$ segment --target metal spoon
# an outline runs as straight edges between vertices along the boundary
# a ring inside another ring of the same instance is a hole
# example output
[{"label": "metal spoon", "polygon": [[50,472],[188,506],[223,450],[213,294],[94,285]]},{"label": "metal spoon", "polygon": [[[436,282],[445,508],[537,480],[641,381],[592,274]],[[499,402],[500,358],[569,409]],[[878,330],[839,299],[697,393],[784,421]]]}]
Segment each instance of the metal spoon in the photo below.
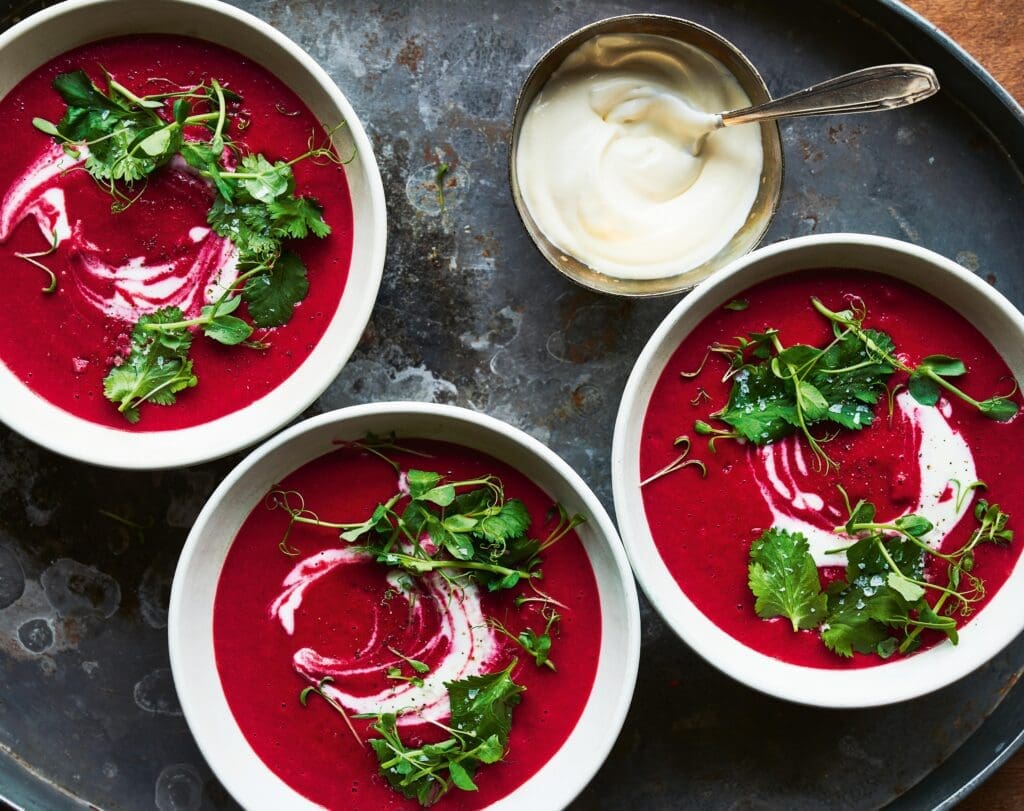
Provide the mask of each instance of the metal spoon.
[{"label": "metal spoon", "polygon": [[697,136],[693,146],[693,155],[699,154],[708,135],[720,128],[772,119],[838,113],[858,113],[892,109],[910,105],[934,95],[939,89],[939,83],[933,70],[925,66],[912,64],[892,64],[863,69],[840,76],[768,102],[711,116],[708,129]]}]

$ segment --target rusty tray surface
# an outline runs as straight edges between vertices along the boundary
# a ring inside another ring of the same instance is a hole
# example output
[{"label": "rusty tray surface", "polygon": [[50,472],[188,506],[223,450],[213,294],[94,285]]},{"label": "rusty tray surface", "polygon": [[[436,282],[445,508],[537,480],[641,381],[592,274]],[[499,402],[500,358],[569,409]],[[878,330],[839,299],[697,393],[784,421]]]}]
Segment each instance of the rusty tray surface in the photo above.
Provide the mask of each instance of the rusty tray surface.
[{"label": "rusty tray surface", "polygon": [[[993,284],[1019,305],[1024,304],[1024,244],[1019,237],[1023,195],[1024,129],[1019,109],[977,65],[894,0],[786,0],[653,0],[639,10],[613,2],[508,3],[495,0],[361,3],[326,0],[239,0],[238,4],[283,30],[328,70],[352,102],[374,143],[388,195],[389,255],[380,298],[360,347],[341,375],[307,414],[381,399],[409,399],[456,403],[505,419],[544,441],[577,468],[611,510],[609,459],[613,422],[624,380],[646,339],[677,299],[621,301],[578,289],[547,266],[517,220],[506,181],[507,141],[514,98],[528,70],[548,46],[581,24],[630,9],[674,14],[716,29],[746,51],[776,96],[865,65],[908,60],[936,66],[946,91],[923,105],[884,115],[783,122],[787,168],[782,201],[767,242],[804,234],[853,230],[903,238],[948,255]],[[203,502],[241,455],[187,470],[139,474],[97,469],[53,455],[0,426],[0,794],[22,808],[219,809],[235,807],[193,745],[173,690],[166,646],[167,600],[177,555]],[[1023,639],[973,675],[930,697],[875,711],[822,711],[770,699],[735,683],[696,657],[643,602],[643,649],[637,693],[622,735],[605,766],[574,806],[579,809],[707,807],[711,808],[943,806],[965,793],[1017,745],[1024,718],[1024,697],[1012,689],[1024,665]],[[450,163],[445,212],[439,209],[433,179],[438,161]],[[46,2],[9,2],[0,6],[5,27]]]}]

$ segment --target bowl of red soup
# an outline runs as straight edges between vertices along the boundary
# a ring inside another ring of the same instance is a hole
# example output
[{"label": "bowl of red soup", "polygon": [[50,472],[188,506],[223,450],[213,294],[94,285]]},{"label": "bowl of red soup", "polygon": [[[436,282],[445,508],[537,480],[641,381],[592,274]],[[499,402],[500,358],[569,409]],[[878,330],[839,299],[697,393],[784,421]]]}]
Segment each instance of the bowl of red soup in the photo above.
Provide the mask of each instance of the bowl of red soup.
[{"label": "bowl of red soup", "polygon": [[1024,473],[1006,457],[1024,442],[1018,386],[1024,367],[1024,318],[1001,294],[961,267],[923,248],[885,238],[842,234],[789,240],[755,252],[683,300],[655,332],[628,380],[617,421],[613,455],[613,484],[619,525],[634,571],[649,598],[681,638],[725,673],[761,691],[801,703],[834,707],[865,707],[901,701],[933,691],[969,673],[1000,651],[1024,628],[1017,601],[1024,583],[1016,525],[1024,520]]},{"label": "bowl of red soup", "polygon": [[0,95],[8,147],[0,158],[0,262],[6,286],[0,309],[0,419],[27,437],[62,454],[94,463],[125,468],[161,468],[195,463],[235,451],[270,433],[309,405],[336,376],[354,348],[373,306],[383,267],[387,226],[382,186],[372,149],[358,118],[337,86],[307,54],[271,26],[225,3],[193,0],[72,0],[39,12],[0,35],[4,66]]},{"label": "bowl of red soup", "polygon": [[175,575],[168,612],[172,673],[186,719],[210,766],[237,801],[247,808],[562,808],[582,790],[609,752],[630,704],[639,657],[639,617],[636,590],[614,525],[584,481],[553,452],[514,427],[467,410],[430,404],[384,403],[342,409],[304,421],[259,447],[214,492],[189,536]]}]

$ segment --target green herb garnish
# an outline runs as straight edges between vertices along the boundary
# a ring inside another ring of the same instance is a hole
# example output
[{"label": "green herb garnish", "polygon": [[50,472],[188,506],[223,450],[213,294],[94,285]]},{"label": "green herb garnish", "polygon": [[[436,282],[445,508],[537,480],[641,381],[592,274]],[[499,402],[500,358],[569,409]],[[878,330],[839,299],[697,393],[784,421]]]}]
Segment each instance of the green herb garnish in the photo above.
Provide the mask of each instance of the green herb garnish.
[{"label": "green herb garnish", "polygon": [[451,718],[448,726],[437,724],[451,735],[439,743],[411,747],[402,740],[397,730],[397,717],[393,714],[380,714],[372,728],[382,737],[368,739],[379,760],[381,773],[392,787],[408,798],[415,799],[423,806],[433,805],[453,787],[465,791],[477,791],[473,778],[481,766],[498,762],[503,759],[509,738],[513,708],[520,702],[524,688],[512,681],[511,672],[516,664],[514,660],[504,671],[446,683],[451,706]]},{"label": "green herb garnish", "polygon": [[[1014,533],[1006,528],[1008,515],[981,498],[973,508],[978,525],[964,545],[949,554],[931,548],[923,539],[934,527],[925,517],[911,513],[886,523],[875,522],[875,506],[863,500],[851,507],[847,501],[849,520],[836,531],[857,540],[848,548],[845,580],[834,581],[823,591],[806,539],[800,534],[776,528],[768,529],[750,548],[749,585],[756,599],[755,610],[764,619],[782,616],[790,620],[794,630],[820,628],[823,643],[836,654],[849,658],[854,652],[874,653],[885,659],[897,652],[906,653],[916,650],[922,629],[942,631],[955,645],[959,641],[953,612],[968,616],[985,593],[983,580],[972,574],[975,548],[982,543],[1008,544]],[[930,556],[946,562],[948,583],[944,586],[923,579],[925,560]],[[926,598],[930,592],[935,598],[932,603]],[[975,481],[970,489],[984,485]]]},{"label": "green herb garnish", "polygon": [[[708,351],[725,356],[730,362],[725,378],[733,381],[727,405],[710,416],[729,425],[727,429],[716,428],[704,420],[695,421],[695,433],[710,437],[712,451],[716,440],[728,438],[744,439],[756,445],[768,444],[800,431],[813,451],[818,466],[827,471],[838,466],[822,446],[841,430],[860,430],[874,423],[874,407],[887,389],[888,378],[897,370],[908,373],[910,394],[925,406],[937,403],[940,387],[968,403],[993,420],[1006,421],[1018,411],[1009,395],[977,401],[946,380],[966,373],[963,361],[943,355],[930,355],[914,368],[898,359],[893,342],[885,332],[864,328],[866,310],[861,302],[839,313],[831,311],[816,298],[811,298],[812,307],[832,323],[834,339],[822,348],[801,344],[785,346],[774,328],[736,338],[733,344],[716,343]],[[826,433],[816,435],[813,429],[823,428]]]},{"label": "green herb garnish", "polygon": [[811,302],[815,309],[831,321],[836,329],[847,329],[859,338],[872,353],[877,353],[888,363],[909,375],[908,388],[915,400],[923,405],[932,406],[938,402],[940,387],[980,411],[985,417],[1000,422],[1006,422],[1016,415],[1019,407],[1011,398],[1016,391],[1016,382],[1010,394],[992,397],[982,401],[977,400],[949,382],[948,378],[962,376],[968,371],[962,360],[945,355],[932,355],[925,357],[917,366],[912,367],[900,361],[891,347],[887,349],[884,345],[872,345],[872,331],[863,329],[862,324],[866,316],[866,310],[861,302],[859,307],[838,313],[831,311],[817,298],[812,298]]},{"label": "green herb garnish", "polygon": [[[581,515],[568,513],[560,504],[553,507],[545,523],[554,524],[544,541],[529,538],[531,519],[522,501],[506,497],[502,481],[492,474],[452,482],[439,472],[413,468],[405,472],[385,451],[392,450],[430,459],[428,454],[403,446],[393,434],[384,437],[369,435],[362,441],[340,441],[342,447],[375,455],[399,475],[398,491],[376,506],[367,518],[352,522],[327,522],[307,507],[301,493],[275,489],[265,501],[269,509],[283,509],[289,516],[288,527],[279,545],[286,555],[298,554],[287,538],[296,523],[331,529],[343,542],[353,544],[377,562],[400,572],[396,588],[411,593],[414,579],[435,572],[445,578],[452,592],[475,584],[494,592],[526,583],[534,591],[514,597],[515,608],[537,601],[546,624],[541,632],[528,627],[514,635],[495,618],[486,618],[487,625],[511,639],[531,656],[536,666],[557,670],[550,657],[553,630],[562,617],[553,607],[568,608],[535,586],[541,576],[541,555],[585,520]],[[445,683],[451,708],[449,724],[426,720],[449,735],[439,743],[404,742],[398,730],[399,713],[365,713],[354,718],[375,720],[370,728],[381,736],[368,739],[378,758],[380,772],[392,788],[428,807],[452,789],[477,791],[474,778],[482,766],[503,760],[508,744],[513,709],[520,701],[524,688],[511,680],[516,660],[502,671]],[[386,663],[385,678],[423,688],[430,666],[389,646],[388,650],[400,660]],[[325,680],[302,690],[302,704],[315,691],[351,722],[323,687]],[[388,588],[384,601],[398,592]]]},{"label": "green herb garnish", "polygon": [[[213,186],[213,202],[207,218],[213,231],[236,245],[238,276],[198,317],[186,320],[177,308],[163,308],[139,320],[133,332],[130,354],[104,380],[104,393],[131,422],[138,422],[141,403],[168,405],[176,401],[172,394],[198,382],[187,357],[192,331],[199,328],[206,337],[225,345],[263,349],[265,344],[249,340],[254,328],[271,328],[285,325],[308,292],[307,270],[298,255],[285,247],[290,240],[327,236],[331,230],[316,199],[296,196],[292,165],[307,159],[342,162],[331,146],[310,146],[304,154],[290,160],[272,162],[260,154],[247,154],[229,135],[240,98],[214,79],[176,92],[139,96],[106,74],[107,92],[100,90],[82,69],[59,75],[52,84],[68,107],[58,124],[37,118],[32,124],[55,139],[73,158],[85,155],[84,168],[114,198],[113,211],[122,211],[144,194],[146,178],[178,156]],[[56,277],[32,255],[22,256],[51,274],[50,290],[55,289]],[[251,324],[232,314],[244,301]],[[166,380],[169,362],[180,374],[172,384]],[[172,358],[166,350],[171,342],[178,348]],[[144,337],[138,327],[162,337]]]},{"label": "green herb garnish", "polygon": [[48,283],[45,287],[41,288],[41,292],[48,294],[55,292],[58,286],[56,274],[46,265],[38,260],[40,259],[49,256],[56,252],[59,246],[59,235],[54,231],[51,242],[50,247],[44,251],[30,252],[26,253],[22,252],[15,252],[14,256],[25,261],[43,271],[48,276]]},{"label": "green herb garnish", "polygon": [[531,628],[526,628],[517,635],[512,634],[502,622],[492,618],[487,622],[490,626],[514,642],[530,655],[538,667],[546,666],[553,671],[558,670],[550,657],[552,642],[551,631],[553,626],[560,621],[561,615],[551,609],[545,612],[546,624],[544,630],[539,634]]},{"label": "green herb garnish", "polygon": [[411,683],[418,687],[424,687],[424,681],[422,676],[430,672],[430,667],[421,661],[406,656],[394,648],[389,646],[388,650],[411,668],[413,672],[413,676],[405,676],[400,666],[395,666],[388,669],[387,674],[388,679],[407,682]]},{"label": "green herb garnish", "polygon": [[707,478],[707,468],[702,461],[695,459],[687,459],[691,446],[691,442],[688,436],[684,435],[676,438],[673,443],[674,447],[681,448],[681,452],[672,462],[645,479],[640,483],[641,487],[686,467],[694,467],[701,471],[701,478]]},{"label": "green herb garnish", "polygon": [[334,682],[333,678],[325,676],[316,683],[318,684],[308,686],[301,691],[299,697],[300,702],[303,707],[307,706],[309,695],[314,694],[319,696],[340,715],[345,721],[347,727],[360,746],[365,746],[362,739],[357,732],[351,719],[343,707],[328,694],[324,690],[325,685]]},{"label": "green herb garnish", "polygon": [[[406,474],[408,493],[401,490],[379,505],[362,522],[327,522],[306,508],[300,494],[275,490],[267,504],[287,511],[290,517],[288,532],[296,522],[337,530],[341,540],[355,544],[382,564],[418,575],[436,571],[451,579],[468,578],[491,591],[513,588],[521,581],[539,577],[540,554],[585,520],[581,515],[570,516],[559,506],[559,522],[544,541],[530,539],[526,534],[531,522],[524,505],[517,499],[506,499],[501,479],[490,475],[470,480],[447,482],[441,473],[413,469]],[[421,540],[425,534],[432,541],[429,549]],[[285,535],[281,548],[289,551]]]},{"label": "green herb garnish", "polygon": [[136,423],[139,418],[139,408],[145,401],[161,405],[172,405],[180,391],[196,385],[197,379],[192,370],[192,361],[187,358],[193,335],[186,329],[151,330],[147,327],[181,322],[184,316],[179,308],[165,308],[150,315],[141,317],[132,331],[130,356],[121,365],[113,368],[104,380],[104,395],[110,400],[119,404],[119,410],[129,422]]},{"label": "green herb garnish", "polygon": [[826,602],[821,590],[817,570],[806,539],[802,534],[769,528],[751,547],[748,577],[750,590],[756,598],[755,610],[762,619],[783,616],[790,620],[794,631],[819,626],[825,614]]}]

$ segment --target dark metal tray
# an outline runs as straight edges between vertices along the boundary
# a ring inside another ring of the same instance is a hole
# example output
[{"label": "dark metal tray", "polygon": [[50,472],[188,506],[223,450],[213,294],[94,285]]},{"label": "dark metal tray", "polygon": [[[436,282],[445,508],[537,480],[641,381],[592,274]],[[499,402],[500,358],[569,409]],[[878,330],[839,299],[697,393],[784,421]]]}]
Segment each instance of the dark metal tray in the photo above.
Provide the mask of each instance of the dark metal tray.
[{"label": "dark metal tray", "polygon": [[[584,292],[553,272],[533,248],[514,213],[506,181],[506,141],[514,98],[529,67],[547,46],[582,23],[625,10],[619,2],[385,2],[372,6],[323,0],[245,0],[238,4],[271,22],[308,50],[337,79],[373,138],[388,192],[390,248],[384,283],[370,327],[350,364],[309,413],[377,399],[437,400],[465,405],[513,422],[549,444],[579,470],[611,508],[608,460],[614,414],[625,379],[638,351],[674,300],[623,301]],[[165,628],[169,584],[180,547],[203,501],[240,456],[184,471],[135,475],[97,469],[56,457],[0,427],[0,793],[25,808],[218,809],[234,806],[195,748],[180,712],[168,669]],[[903,111],[869,117],[797,120],[782,125],[787,164],[784,195],[768,241],[809,233],[854,230],[899,237],[933,248],[979,273],[1020,305],[1024,302],[1024,243],[1020,239],[1024,130],[1020,110],[986,73],[929,25],[892,0],[650,0],[644,9],[687,17],[719,31],[745,49],[776,95],[863,65],[911,59],[935,66],[946,89],[936,100]],[[1024,638],[972,676],[927,698],[884,709],[852,712],[820,711],[766,698],[720,675],[676,639],[645,603],[641,671],[633,708],[610,759],[575,808],[787,807],[949,806],[1019,745],[1024,718],[1024,688],[1013,688],[1024,665]],[[446,214],[440,214],[432,185],[437,161],[452,164]],[[45,3],[14,1],[0,8],[6,25]]]}]

